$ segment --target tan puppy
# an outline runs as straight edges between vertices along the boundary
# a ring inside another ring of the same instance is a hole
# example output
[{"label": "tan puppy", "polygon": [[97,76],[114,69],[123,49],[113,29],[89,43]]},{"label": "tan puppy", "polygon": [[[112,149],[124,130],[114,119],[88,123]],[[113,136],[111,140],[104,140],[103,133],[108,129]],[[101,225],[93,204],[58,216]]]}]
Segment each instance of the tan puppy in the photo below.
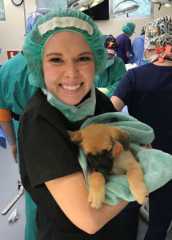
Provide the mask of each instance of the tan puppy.
[{"label": "tan puppy", "polygon": [[127,133],[119,128],[115,127],[105,124],[92,124],[82,129],[74,132],[69,133],[72,141],[80,144],[86,156],[89,172],[89,195],[88,199],[92,207],[96,208],[100,208],[102,204],[105,199],[105,184],[109,176],[113,174],[119,175],[120,174],[126,174],[127,176],[130,189],[134,197],[138,203],[143,204],[147,195],[148,195],[148,191],[145,185],[144,180],[143,172],[138,162],[133,154],[130,149],[129,144],[129,138]]}]

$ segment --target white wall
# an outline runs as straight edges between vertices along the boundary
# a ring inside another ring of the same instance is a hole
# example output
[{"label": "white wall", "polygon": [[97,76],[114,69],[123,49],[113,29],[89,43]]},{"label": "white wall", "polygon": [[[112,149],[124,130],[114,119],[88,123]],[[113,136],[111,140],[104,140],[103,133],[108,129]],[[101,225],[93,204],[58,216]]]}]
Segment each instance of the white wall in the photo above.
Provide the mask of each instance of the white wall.
[{"label": "white wall", "polygon": [[11,2],[11,0],[4,0],[5,13],[5,17],[6,17],[5,21],[0,21],[0,48],[3,49],[3,53],[0,56],[0,64],[2,64],[7,58],[6,50],[21,50],[23,44],[25,31],[25,16],[35,10],[35,0],[25,0],[25,5],[22,5],[18,7],[14,6]]},{"label": "white wall", "polygon": [[161,16],[167,15],[172,16],[172,7],[166,7],[162,6],[160,10],[158,10],[158,5],[156,4],[154,8],[154,18],[163,17]]},{"label": "white wall", "polygon": [[7,49],[11,49],[9,50],[16,49],[21,49],[24,34],[25,30],[24,14],[24,10],[23,6],[17,7],[14,6],[11,2],[11,0],[4,0],[5,14],[6,18],[5,21],[0,21],[0,48]]},{"label": "white wall", "polygon": [[[25,17],[27,17],[31,12],[35,10],[35,0],[25,0],[25,5],[23,5],[19,7],[15,7],[11,2],[11,0],[4,0],[6,19],[5,21],[0,21],[0,48],[4,49],[5,50],[20,50],[22,47],[25,31]],[[125,18],[122,20],[116,19],[112,19],[105,21],[97,21],[97,23],[104,34],[112,34],[116,35],[120,33],[121,31],[121,27],[125,21],[129,21],[130,20]],[[162,7],[160,11],[159,12],[158,7],[157,4],[154,8],[154,15],[153,13],[154,18],[161,16],[167,15],[171,15],[172,17],[172,7],[168,8]],[[139,34],[140,32],[141,27],[147,22],[151,20],[150,18],[145,18],[141,19],[132,19],[132,21],[136,23],[136,30],[135,35]],[[0,62],[2,62],[1,58]]]},{"label": "white wall", "polygon": [[123,17],[123,19],[111,19],[107,21],[97,21],[97,23],[103,33],[108,34],[112,34],[115,36],[119,34],[123,25],[126,21],[131,21],[135,23],[136,25],[135,33],[133,34],[132,38],[136,37],[135,36],[140,34],[141,29],[146,23],[151,21],[151,20],[156,18],[159,17],[167,15],[172,16],[172,7],[167,8],[162,6],[160,10],[158,10],[158,6],[160,6],[156,4],[153,9],[153,13],[152,17],[138,18],[134,18],[130,19],[130,18]]},{"label": "white wall", "polygon": [[131,21],[135,23],[136,25],[135,33],[134,33],[132,37],[136,36],[134,35],[139,35],[142,27],[143,26],[152,19],[150,18],[134,19],[130,19],[124,18],[122,19],[111,19],[108,21],[98,21],[97,23],[103,33],[107,34],[111,34],[115,36],[117,36],[120,32],[121,34],[121,29],[123,25],[126,21]]}]

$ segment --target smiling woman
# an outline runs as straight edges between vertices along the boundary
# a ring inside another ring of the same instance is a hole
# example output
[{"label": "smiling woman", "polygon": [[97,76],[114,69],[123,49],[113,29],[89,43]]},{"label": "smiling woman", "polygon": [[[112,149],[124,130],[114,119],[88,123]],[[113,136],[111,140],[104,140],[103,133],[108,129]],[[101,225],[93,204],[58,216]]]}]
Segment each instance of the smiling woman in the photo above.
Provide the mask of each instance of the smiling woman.
[{"label": "smiling woman", "polygon": [[[136,236],[138,206],[127,207],[121,214],[119,214],[126,206],[128,202],[122,201],[114,206],[103,204],[102,208],[97,211],[90,206],[88,202],[88,193],[83,173],[80,165],[78,161],[78,147],[70,141],[69,131],[74,130],[78,130],[86,118],[107,112],[111,112],[115,111],[109,99],[102,93],[95,89],[94,83],[95,75],[103,71],[106,64],[106,53],[103,45],[102,36],[94,21],[82,12],[67,10],[65,11],[56,11],[50,12],[46,15],[39,18],[37,24],[30,34],[26,36],[23,52],[27,60],[29,72],[29,79],[30,83],[38,88],[38,90],[31,100],[26,109],[20,123],[19,138],[20,168],[22,183],[29,193],[37,205],[38,239],[67,240],[74,240],[92,239],[99,240],[104,239],[113,240],[115,235],[117,239],[130,240],[134,240]],[[102,227],[107,224],[106,229]],[[132,232],[130,225],[133,226]]]}]

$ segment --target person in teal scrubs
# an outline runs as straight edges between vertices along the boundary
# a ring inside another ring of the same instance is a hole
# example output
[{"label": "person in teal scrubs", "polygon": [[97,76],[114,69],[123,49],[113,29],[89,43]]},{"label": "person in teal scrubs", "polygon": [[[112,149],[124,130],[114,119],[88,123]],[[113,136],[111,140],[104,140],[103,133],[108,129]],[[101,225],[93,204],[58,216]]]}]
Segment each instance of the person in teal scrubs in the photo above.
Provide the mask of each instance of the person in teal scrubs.
[{"label": "person in teal scrubs", "polygon": [[109,97],[111,97],[119,82],[126,72],[125,64],[121,58],[117,57],[116,52],[117,48],[117,44],[116,39],[111,35],[107,35],[109,36],[105,36],[105,41],[104,45],[107,51],[108,57],[107,65],[105,71],[102,73],[96,76],[96,80],[95,83],[96,87]]},{"label": "person in teal scrubs", "polygon": [[[29,75],[27,67],[27,63],[22,51],[15,56],[7,61],[1,66],[0,71],[0,110],[3,109],[10,110],[12,117],[12,121],[5,121],[7,122],[2,121],[0,116],[0,124],[5,132],[8,142],[11,147],[13,155],[16,159],[16,152],[17,147],[16,147],[19,118],[29,100],[34,94],[36,92],[37,88],[33,86],[29,83]],[[26,220],[25,229],[25,240],[37,240],[36,214],[36,205],[32,200],[29,194],[25,190],[25,222]],[[34,19],[31,20],[30,16],[28,19],[30,23],[29,26],[29,30],[31,30],[31,24],[33,28],[33,26],[37,20],[41,13],[33,15]],[[28,29],[25,30],[28,32]]]},{"label": "person in teal scrubs", "polygon": [[[14,147],[16,143],[17,134],[18,128],[18,117],[23,111],[26,104],[29,100],[31,96],[35,93],[36,89],[35,87],[30,85],[28,79],[29,75],[27,70],[27,66],[25,58],[21,52],[14,57],[7,61],[0,69],[0,100],[1,98],[0,105],[0,109],[7,109],[11,111],[13,116],[12,126],[11,126],[11,122],[0,122],[1,126],[9,124],[9,128],[10,127],[14,126],[14,128],[16,135],[12,136],[7,136],[8,141],[11,146]],[[36,206],[27,192],[25,192],[25,213],[26,217],[25,232],[25,240],[36,240],[36,236],[37,232],[35,221],[36,213]],[[13,129],[10,130],[13,132]]]}]

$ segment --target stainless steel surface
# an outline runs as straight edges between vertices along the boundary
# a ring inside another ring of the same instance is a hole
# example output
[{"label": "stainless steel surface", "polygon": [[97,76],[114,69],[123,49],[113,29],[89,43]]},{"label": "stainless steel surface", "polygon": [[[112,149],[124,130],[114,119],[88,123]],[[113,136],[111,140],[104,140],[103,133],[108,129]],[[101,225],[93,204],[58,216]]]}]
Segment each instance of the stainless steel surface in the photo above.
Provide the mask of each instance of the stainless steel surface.
[{"label": "stainless steel surface", "polygon": [[20,198],[23,194],[24,193],[24,189],[23,186],[20,186],[20,188],[17,193],[15,197],[12,198],[9,202],[1,211],[2,216],[3,215],[6,215],[9,211],[15,204]]}]

